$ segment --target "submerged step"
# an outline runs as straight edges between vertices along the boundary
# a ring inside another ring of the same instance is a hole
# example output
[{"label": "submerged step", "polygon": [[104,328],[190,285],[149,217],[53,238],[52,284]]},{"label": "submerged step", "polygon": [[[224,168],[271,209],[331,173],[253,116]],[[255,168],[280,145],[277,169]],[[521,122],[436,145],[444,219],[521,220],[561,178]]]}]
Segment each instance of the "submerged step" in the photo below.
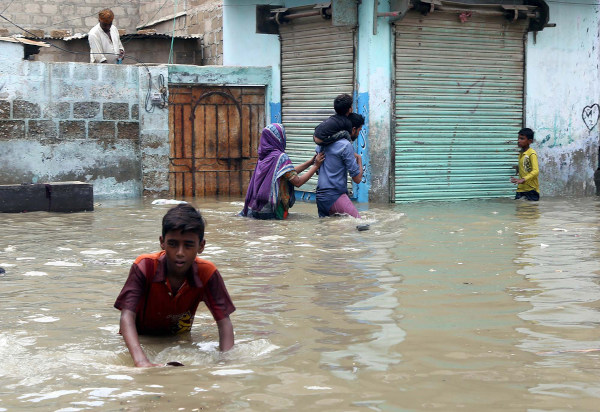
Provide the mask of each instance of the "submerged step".
[{"label": "submerged step", "polygon": [[68,182],[55,182],[35,184],[5,185],[0,185],[0,212],[7,213],[16,213],[38,211],[61,212],[70,212],[93,211],[93,184],[76,181],[70,181]]}]

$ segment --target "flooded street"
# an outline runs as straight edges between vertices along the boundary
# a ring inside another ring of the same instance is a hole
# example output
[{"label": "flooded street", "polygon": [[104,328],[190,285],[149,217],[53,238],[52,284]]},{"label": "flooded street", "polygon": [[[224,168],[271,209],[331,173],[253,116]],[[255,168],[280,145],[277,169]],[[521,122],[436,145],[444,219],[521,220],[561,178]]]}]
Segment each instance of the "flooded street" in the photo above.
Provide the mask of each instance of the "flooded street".
[{"label": "flooded street", "polygon": [[267,411],[272,410],[373,411],[504,411],[597,410],[600,403],[600,199],[544,199],[537,204],[504,200],[363,206],[361,213],[371,225],[368,231],[357,231],[354,218],[318,218],[315,204],[297,202],[286,221],[258,221],[235,216],[244,205],[239,199],[195,200],[207,221],[205,258],[217,264],[237,309],[231,316],[237,344],[230,352],[219,354],[217,329],[208,310],[201,303],[190,335],[140,339],[152,362],[182,361],[186,367],[136,368],[118,331],[119,311],[112,307],[136,255],[159,250],[160,222],[169,205],[151,205],[151,200],[97,201],[95,212],[68,214],[44,213],[0,214],[0,266],[7,271],[0,279],[0,411],[161,410]]}]

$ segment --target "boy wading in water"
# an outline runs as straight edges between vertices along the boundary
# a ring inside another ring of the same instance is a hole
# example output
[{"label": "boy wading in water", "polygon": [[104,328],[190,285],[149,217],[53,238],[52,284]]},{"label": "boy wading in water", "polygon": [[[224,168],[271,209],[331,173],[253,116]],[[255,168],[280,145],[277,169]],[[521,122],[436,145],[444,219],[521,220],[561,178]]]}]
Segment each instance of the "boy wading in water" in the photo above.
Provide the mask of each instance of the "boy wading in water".
[{"label": "boy wading in water", "polygon": [[519,178],[512,177],[511,180],[512,183],[518,184],[515,199],[525,198],[530,201],[538,201],[540,196],[539,193],[539,183],[538,179],[539,171],[538,161],[536,152],[530,146],[534,139],[534,132],[529,128],[522,128],[518,134],[518,146],[521,150],[519,157],[518,170]]},{"label": "boy wading in water", "polygon": [[221,276],[214,264],[197,257],[205,247],[204,233],[205,223],[200,213],[189,204],[181,204],[167,211],[162,222],[162,236],[159,237],[161,252],[141,255],[133,263],[127,280],[114,305],[117,309],[121,310],[120,330],[136,367],[163,366],[149,361],[140,344],[139,334],[160,335],[170,335],[189,332],[192,326],[196,310],[200,302],[204,301],[217,324],[219,336],[219,347],[221,351],[228,351],[234,344],[233,327],[229,316],[235,309]]}]

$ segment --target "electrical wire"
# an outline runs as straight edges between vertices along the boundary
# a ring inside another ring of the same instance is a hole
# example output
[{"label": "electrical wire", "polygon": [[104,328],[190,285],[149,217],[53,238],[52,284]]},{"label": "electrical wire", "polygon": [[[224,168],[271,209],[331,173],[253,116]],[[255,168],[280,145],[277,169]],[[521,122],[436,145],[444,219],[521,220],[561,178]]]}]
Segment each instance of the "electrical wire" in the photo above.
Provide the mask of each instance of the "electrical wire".
[{"label": "electrical wire", "polygon": [[[82,55],[99,54],[119,56],[119,53],[104,52],[106,53],[81,52],[74,51],[66,49],[49,42],[45,42],[50,46],[60,50],[66,52],[73,54]],[[21,30],[29,34],[34,38],[38,40],[44,41],[44,39],[31,32],[15,23],[11,21],[1,14],[0,13],[0,18],[1,18],[12,24]],[[125,55],[124,58],[131,59],[144,66],[149,74],[150,72],[147,64],[133,57]],[[19,38],[15,36],[15,40],[19,41]]]},{"label": "electrical wire", "polygon": [[168,64],[172,64],[174,59],[173,58],[174,40],[175,36],[176,18],[177,20],[176,14],[177,16],[177,1],[179,0],[175,0],[174,3],[174,8],[173,27],[172,38],[171,42],[171,46],[168,60]]},{"label": "electrical wire", "polygon": [[[146,69],[148,76],[148,89],[145,104],[145,110],[151,114],[154,110],[154,106],[151,107],[151,110],[148,109],[148,103],[150,99],[150,95],[152,88],[152,78],[151,73],[147,64],[133,57],[125,55],[122,59],[131,59],[142,65]],[[107,52],[107,53],[78,52],[69,50],[47,42],[50,46],[65,52],[78,55],[82,54],[86,55],[95,54],[106,54],[118,56],[120,54]],[[166,97],[166,89],[164,86],[164,77],[161,73],[159,76],[159,84],[163,84],[159,90],[162,96],[163,102],[161,106],[164,108],[167,104]],[[0,17],[21,30],[32,35],[36,39],[43,40],[38,36],[13,22],[1,14]],[[19,41],[19,37],[14,39]]]},{"label": "electrical wire", "polygon": [[[46,29],[50,27],[56,27],[64,23],[80,19],[84,19],[88,17],[94,17],[98,15],[97,11],[95,13],[90,15],[80,16],[57,22],[50,25],[41,27],[35,25],[34,28],[41,30]],[[114,5],[107,7],[103,8],[109,8],[119,6],[129,6],[131,2],[127,1],[121,2],[117,1]],[[12,0],[6,8],[0,14],[3,14],[14,1]],[[148,1],[146,2],[138,2],[141,3],[152,3],[155,1]]]},{"label": "electrical wire", "polygon": [[[172,0],[165,0],[163,3],[155,13],[143,24],[137,27],[144,27],[154,19],[154,18],[162,9],[167,3],[168,2]],[[126,44],[133,38],[129,38],[123,43]]]},{"label": "electrical wire", "polygon": [[1,11],[3,12],[0,12],[0,14],[4,13],[12,4],[14,1],[15,0],[11,0],[7,6]]}]

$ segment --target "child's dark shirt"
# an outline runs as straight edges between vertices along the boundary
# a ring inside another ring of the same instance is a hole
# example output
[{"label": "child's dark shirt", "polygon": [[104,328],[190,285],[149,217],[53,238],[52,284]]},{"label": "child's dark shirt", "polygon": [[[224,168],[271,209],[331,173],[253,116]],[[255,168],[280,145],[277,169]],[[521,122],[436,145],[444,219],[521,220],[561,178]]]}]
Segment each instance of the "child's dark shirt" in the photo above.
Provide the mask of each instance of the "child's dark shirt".
[{"label": "child's dark shirt", "polygon": [[[326,145],[342,138],[349,138],[352,131],[352,123],[348,117],[343,115],[335,114],[324,121],[315,128],[314,136],[323,141],[322,145]],[[344,131],[348,133],[343,133],[338,133]]]}]

